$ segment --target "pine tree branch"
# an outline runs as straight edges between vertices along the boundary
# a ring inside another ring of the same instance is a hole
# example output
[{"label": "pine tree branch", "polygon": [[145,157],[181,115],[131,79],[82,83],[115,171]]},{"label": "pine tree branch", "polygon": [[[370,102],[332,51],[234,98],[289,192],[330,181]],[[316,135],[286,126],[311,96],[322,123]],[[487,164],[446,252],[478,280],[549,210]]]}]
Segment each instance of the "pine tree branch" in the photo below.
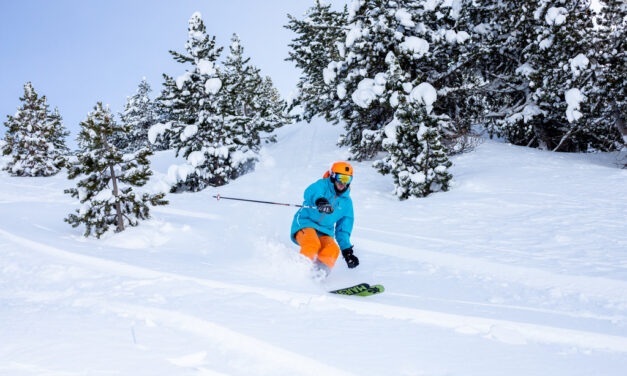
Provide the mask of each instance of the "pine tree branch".
[{"label": "pine tree branch", "polygon": [[580,124],[579,123],[574,126],[570,128],[568,132],[563,136],[558,144],[552,151],[553,152],[558,152],[561,147],[571,136],[576,129],[578,129]]}]

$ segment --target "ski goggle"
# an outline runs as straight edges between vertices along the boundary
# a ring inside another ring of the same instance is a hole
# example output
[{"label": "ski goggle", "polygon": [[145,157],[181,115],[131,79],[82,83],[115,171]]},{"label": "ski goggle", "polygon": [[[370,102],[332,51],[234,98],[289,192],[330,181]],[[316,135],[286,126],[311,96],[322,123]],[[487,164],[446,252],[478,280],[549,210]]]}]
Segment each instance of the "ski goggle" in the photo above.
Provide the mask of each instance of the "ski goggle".
[{"label": "ski goggle", "polygon": [[341,183],[346,184],[350,184],[352,180],[352,176],[343,174],[335,173],[334,172],[333,176],[335,180]]}]

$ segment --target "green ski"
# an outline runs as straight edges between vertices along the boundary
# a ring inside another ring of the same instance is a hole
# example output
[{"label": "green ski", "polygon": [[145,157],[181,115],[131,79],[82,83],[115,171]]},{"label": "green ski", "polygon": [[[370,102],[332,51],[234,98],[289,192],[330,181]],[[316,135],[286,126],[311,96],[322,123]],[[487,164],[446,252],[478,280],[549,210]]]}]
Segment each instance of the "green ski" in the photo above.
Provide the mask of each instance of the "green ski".
[{"label": "green ski", "polygon": [[381,293],[385,291],[384,287],[381,285],[374,285],[372,286],[366,283],[362,283],[357,285],[337,290],[328,291],[331,293],[343,295],[349,295],[368,296],[377,294]]}]

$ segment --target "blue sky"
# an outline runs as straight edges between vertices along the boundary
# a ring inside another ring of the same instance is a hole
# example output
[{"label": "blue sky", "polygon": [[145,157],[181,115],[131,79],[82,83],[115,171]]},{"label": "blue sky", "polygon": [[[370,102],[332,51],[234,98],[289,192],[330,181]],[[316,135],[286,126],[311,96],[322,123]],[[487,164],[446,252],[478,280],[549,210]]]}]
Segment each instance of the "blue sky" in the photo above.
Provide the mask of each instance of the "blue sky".
[{"label": "blue sky", "polygon": [[[251,62],[272,78],[282,95],[287,96],[296,84],[299,73],[292,63],[284,61],[288,53],[287,45],[294,35],[283,27],[287,22],[287,13],[300,17],[313,4],[315,0],[188,0],[170,1],[166,0],[134,1],[25,0],[21,1],[0,0],[0,10],[3,20],[0,24],[0,122],[4,123],[7,115],[13,115],[19,106],[24,84],[30,80],[40,95],[46,95],[52,108],[58,107],[67,127],[72,133],[68,144],[73,147],[79,124],[98,101],[108,104],[115,113],[122,110],[128,96],[134,94],[143,76],[153,88],[152,98],[160,91],[163,72],[175,77],[184,72],[185,67],[171,59],[168,50],[184,51],[188,20],[194,12],[200,11],[208,31],[227,50],[232,33],[237,32],[240,36],[246,55],[251,56]],[[1,126],[0,134],[4,134],[5,127]]]}]

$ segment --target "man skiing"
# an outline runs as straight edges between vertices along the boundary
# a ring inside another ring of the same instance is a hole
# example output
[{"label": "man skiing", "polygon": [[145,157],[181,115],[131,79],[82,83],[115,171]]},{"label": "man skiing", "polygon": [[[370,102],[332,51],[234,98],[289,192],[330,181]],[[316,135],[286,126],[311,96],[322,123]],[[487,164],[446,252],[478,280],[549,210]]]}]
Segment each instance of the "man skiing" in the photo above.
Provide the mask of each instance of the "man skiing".
[{"label": "man skiing", "polygon": [[353,177],[353,168],[348,162],[335,162],[321,179],[310,185],[304,192],[304,206],[314,206],[318,209],[308,208],[302,208],[297,211],[292,222],[291,233],[292,241],[301,247],[300,253],[313,261],[316,268],[320,270],[325,276],[329,274],[339,256],[340,250],[349,268],[354,268],[359,265],[359,260],[353,253],[353,247],[350,242],[350,238],[354,220],[352,201],[350,197],[350,187]]}]

